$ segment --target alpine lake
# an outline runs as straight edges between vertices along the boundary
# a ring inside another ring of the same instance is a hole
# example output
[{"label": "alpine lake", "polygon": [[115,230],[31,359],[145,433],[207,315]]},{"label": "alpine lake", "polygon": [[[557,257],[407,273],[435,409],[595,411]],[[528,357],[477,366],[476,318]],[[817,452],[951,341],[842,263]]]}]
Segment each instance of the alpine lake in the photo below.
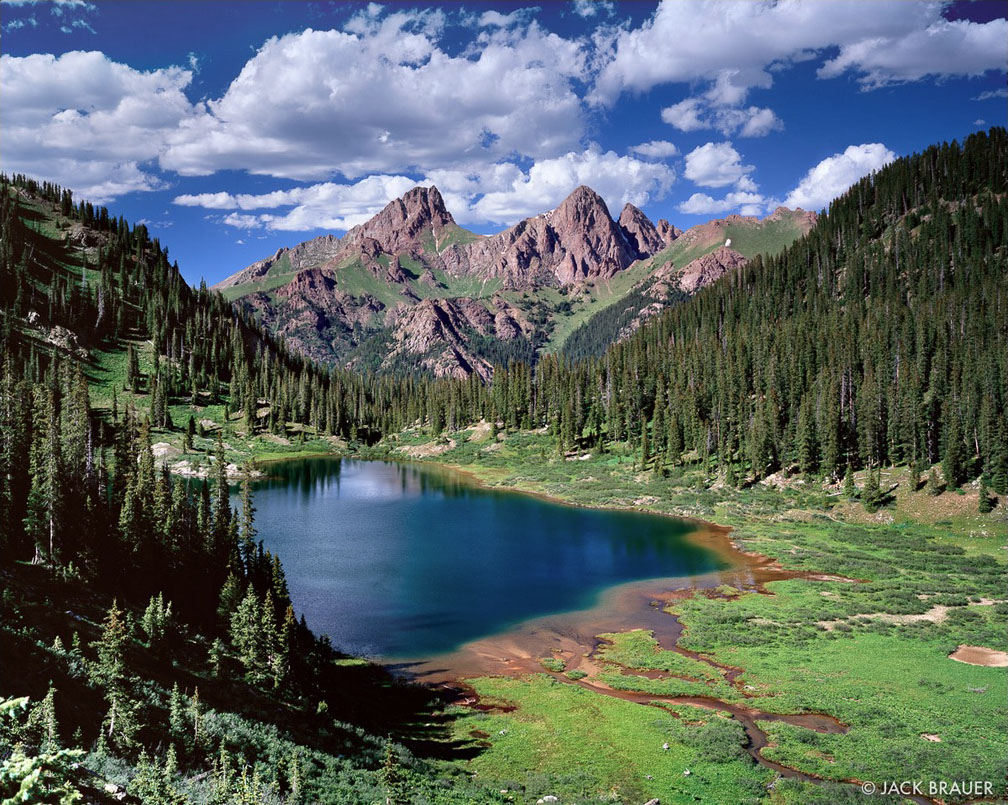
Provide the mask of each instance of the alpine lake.
[{"label": "alpine lake", "polygon": [[706,579],[709,586],[730,564],[724,553],[705,544],[703,523],[631,511],[580,508],[531,495],[482,487],[458,471],[429,465],[321,457],[266,464],[265,477],[254,483],[257,529],[267,549],[282,557],[294,606],[316,633],[327,634],[339,650],[390,664],[419,667],[473,645],[508,633],[568,630],[588,612],[588,629],[617,625],[650,627],[656,613],[648,611],[648,588],[667,588]]}]

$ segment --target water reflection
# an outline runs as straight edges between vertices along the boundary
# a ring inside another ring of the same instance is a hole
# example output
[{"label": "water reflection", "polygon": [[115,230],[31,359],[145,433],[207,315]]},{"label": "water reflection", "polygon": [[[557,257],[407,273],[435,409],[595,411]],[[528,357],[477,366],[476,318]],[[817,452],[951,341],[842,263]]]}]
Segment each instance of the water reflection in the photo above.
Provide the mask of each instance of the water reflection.
[{"label": "water reflection", "polygon": [[496,633],[528,618],[589,607],[602,590],[627,581],[708,573],[724,567],[715,555],[683,539],[695,527],[685,521],[636,513],[583,509],[555,504],[534,497],[479,488],[454,472],[407,464],[319,458],[270,465],[268,478],[256,483],[258,528],[267,546],[283,558],[296,607],[304,611],[312,628],[330,634],[335,644],[347,650],[379,657],[424,657],[448,651],[465,642]]}]

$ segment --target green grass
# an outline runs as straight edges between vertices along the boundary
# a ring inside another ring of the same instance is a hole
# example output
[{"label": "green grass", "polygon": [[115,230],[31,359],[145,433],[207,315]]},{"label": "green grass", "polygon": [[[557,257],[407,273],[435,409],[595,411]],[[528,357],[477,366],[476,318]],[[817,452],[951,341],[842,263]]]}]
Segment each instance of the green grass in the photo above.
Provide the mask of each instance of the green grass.
[{"label": "green grass", "polygon": [[[714,490],[699,464],[664,476],[621,449],[572,462],[557,456],[549,436],[512,432],[501,442],[467,442],[467,432],[452,435],[458,446],[437,460],[463,467],[491,485],[544,493],[583,505],[621,506],[702,517],[733,525],[738,544],[776,559],[785,567],[850,577],[859,582],[792,580],[768,584],[768,593],[676,600],[671,608],[686,628],[680,645],[742,671],[743,690],[729,686],[714,666],[660,647],[646,631],[609,634],[596,656],[604,668],[596,681],[657,696],[713,695],[775,713],[825,712],[850,725],[846,735],[825,734],[777,722],[762,722],[773,743],[764,756],[827,779],[1000,779],[1008,749],[1008,710],[1003,699],[1007,670],[970,666],[947,659],[960,642],[1004,649],[1008,606],[966,606],[972,598],[1005,598],[1005,532],[1001,509],[983,517],[961,504],[969,498],[950,493],[934,498],[900,488],[883,524],[866,522],[859,506],[828,498],[814,484],[786,489]],[[743,755],[738,725],[717,712],[686,707],[649,707],[608,697],[571,684],[585,672],[571,671],[565,683],[542,674],[522,679],[476,679],[472,684],[485,700],[514,704],[514,712],[465,712],[454,729],[466,741],[474,730],[488,735],[488,748],[464,766],[480,780],[521,793],[520,800],[554,793],[571,802],[616,794],[629,802],[658,796],[662,802],[721,801],[743,802],[765,797],[773,775]],[[337,445],[310,432],[291,428],[286,437],[245,434],[239,414],[225,421],[223,400],[196,406],[175,398],[170,408],[176,429],[155,432],[152,439],[181,447],[184,424],[190,415],[222,426],[229,461],[283,459],[334,451]],[[126,343],[94,352],[88,369],[93,406],[107,413],[115,389],[120,412],[131,403],[141,415],[149,409],[149,396],[125,392]],[[586,316],[608,298],[618,298],[647,269],[640,263],[610,284],[573,301],[571,317]],[[778,802],[810,802],[832,791],[792,782],[778,782],[771,797]],[[358,263],[344,265],[345,281],[361,293],[388,287]],[[877,615],[922,615],[938,604],[951,607],[944,622],[889,623]],[[183,458],[206,466],[205,452],[215,443],[211,432]],[[149,342],[133,341],[143,373],[151,370],[153,357]],[[79,255],[65,248],[52,260],[80,270]],[[395,444],[422,444],[432,438],[418,432],[401,435]],[[572,299],[551,288],[543,297],[554,307]],[[563,662],[545,656],[543,667],[560,674]],[[565,324],[557,323],[550,343],[562,343]],[[355,454],[387,456],[387,444]],[[752,245],[726,229],[741,252]],[[641,674],[647,671],[665,672],[655,680]],[[818,620],[837,624],[828,631]]]},{"label": "green grass", "polygon": [[270,293],[290,283],[296,277],[296,272],[284,274],[271,274],[262,279],[243,283],[225,288],[221,290],[222,295],[229,301],[233,301],[249,294],[259,292]]},{"label": "green grass", "polygon": [[674,676],[700,681],[715,681],[724,679],[721,671],[711,665],[688,656],[671,651],[661,649],[651,632],[639,629],[621,633],[608,633],[597,636],[608,642],[597,651],[598,658],[619,665],[631,670],[654,670],[665,671]]},{"label": "green grass", "polygon": [[671,261],[678,269],[692,261],[719,248],[728,237],[732,240],[731,248],[749,259],[759,254],[774,254],[783,250],[802,234],[801,229],[792,221],[784,219],[779,221],[766,221],[753,225],[752,223],[728,222],[720,229],[724,237],[712,243],[702,242],[687,244],[684,239],[679,239],[654,256],[645,261],[649,268],[656,268]]},{"label": "green grass", "polygon": [[[549,321],[542,349],[548,352],[559,352],[572,333],[599,312],[625,298],[627,294],[644,283],[655,269],[671,260],[677,268],[717,248],[723,241],[710,244],[701,243],[688,247],[680,240],[653,257],[636,263],[608,280],[593,282],[576,289],[539,288],[533,293],[502,290],[502,281],[498,278],[488,280],[473,276],[450,276],[441,269],[431,269],[440,287],[432,287],[413,278],[406,284],[418,298],[466,298],[485,299],[499,293],[512,304],[530,314],[536,306],[548,311]],[[732,237],[732,247],[747,257],[779,251],[800,235],[800,229],[789,220],[753,224],[728,223],[723,228],[724,237]],[[406,300],[400,287],[389,284],[364,267],[359,258],[349,258],[337,267],[335,274],[339,289],[357,297],[370,295],[390,308]],[[271,292],[291,281],[295,276],[285,255],[270,269],[265,278],[225,289],[225,297],[233,299],[255,291]],[[479,240],[480,236],[456,226],[448,226],[437,244],[429,232],[421,238],[421,245],[427,252],[437,253],[452,245],[459,245]],[[405,269],[418,278],[424,270],[423,262],[401,253],[398,260]],[[383,254],[378,261],[387,266],[390,258]]]},{"label": "green grass", "polygon": [[[639,261],[608,280],[598,280],[586,287],[582,293],[566,297],[571,301],[572,307],[569,313],[555,315],[554,326],[546,347],[548,352],[556,352],[560,350],[571,333],[600,311],[624,298],[632,289],[648,277],[651,269],[649,261]],[[563,301],[562,296],[555,301],[555,305]]]},{"label": "green grass", "polygon": [[[1008,604],[975,605],[981,598],[1003,600],[1006,596],[1005,528],[999,514],[981,515],[962,507],[963,496],[950,493],[935,498],[900,487],[884,521],[867,522],[860,507],[826,496],[815,485],[711,491],[700,466],[673,471],[669,479],[639,467],[631,455],[594,453],[584,462],[558,458],[547,435],[511,433],[497,446],[467,442],[465,432],[452,435],[458,446],[436,459],[465,468],[490,485],[544,493],[579,504],[623,506],[705,517],[734,525],[737,545],[777,559],[784,567],[857,580],[794,579],[769,583],[766,594],[725,589],[726,596],[679,598],[669,607],[685,627],[679,644],[725,666],[743,669],[735,688],[727,684],[718,668],[659,646],[644,630],[599,635],[605,642],[594,652],[602,671],[586,680],[657,696],[711,695],[770,713],[826,713],[849,726],[846,734],[823,733],[778,722],[762,722],[773,744],[763,751],[767,758],[832,781],[906,779],[1001,779],[1008,750],[1008,708],[1003,697],[1008,670],[959,664],[947,657],[960,643],[1005,650]],[[653,719],[655,708],[626,702],[604,703],[601,693],[564,691],[562,682],[535,677],[519,680],[476,680],[477,691],[518,705],[514,712],[493,715],[492,747],[470,765],[480,773],[518,778],[532,768],[552,782],[577,767],[592,781],[611,779],[629,787],[639,773],[633,760],[621,776],[607,753],[630,751],[639,737],[627,735],[621,708],[636,708],[644,713],[627,719]],[[791,781],[776,787],[771,799],[780,802],[833,802],[857,793],[853,786],[833,788]],[[706,711],[696,733],[685,739],[667,724],[660,729],[677,751],[699,751],[698,746],[726,746],[722,736],[703,733],[718,715]],[[685,792],[654,775],[654,786],[639,793],[672,802],[684,801]],[[723,761],[720,769],[740,775],[756,774],[743,757]],[[943,621],[889,619],[930,613],[937,604],[949,608]],[[561,789],[580,797],[582,777]],[[721,782],[731,801],[739,779]],[[404,435],[409,444],[430,441],[422,433]],[[502,728],[520,741],[493,736]],[[891,480],[906,485],[901,470]],[[653,680],[641,672],[665,672]]]},{"label": "green grass", "polygon": [[[475,680],[474,687],[484,701],[497,701],[518,707],[513,713],[470,713],[455,725],[460,738],[476,730],[489,735],[489,747],[468,764],[478,779],[489,780],[525,795],[519,801],[531,801],[551,793],[565,802],[610,801],[641,802],[657,796],[662,803],[709,802],[756,802],[773,775],[734,752],[723,758],[706,759],[701,745],[692,739],[692,729],[679,724],[683,712],[690,721],[706,723],[723,720],[715,713],[685,706],[677,713],[606,697],[542,675],[524,679],[488,678]],[[736,736],[736,749],[740,748],[741,736]]]},{"label": "green grass", "polygon": [[436,251],[440,252],[453,245],[463,245],[480,240],[484,237],[457,225],[449,224],[442,231],[442,237],[436,242]]}]

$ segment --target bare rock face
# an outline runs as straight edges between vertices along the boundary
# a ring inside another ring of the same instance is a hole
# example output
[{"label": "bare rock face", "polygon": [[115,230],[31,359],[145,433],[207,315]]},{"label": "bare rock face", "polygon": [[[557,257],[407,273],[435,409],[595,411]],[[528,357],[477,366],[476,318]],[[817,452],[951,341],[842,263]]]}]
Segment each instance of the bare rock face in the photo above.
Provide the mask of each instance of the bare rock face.
[{"label": "bare rock face", "polygon": [[451,299],[426,299],[414,305],[400,305],[390,311],[387,320],[393,335],[392,347],[386,360],[389,364],[404,358],[412,358],[417,366],[427,370],[439,377],[449,376],[464,378],[475,372],[487,380],[492,374],[492,368],[486,360],[473,354],[468,348],[466,334],[470,328],[485,335],[494,324],[487,308],[473,300]]},{"label": "bare rock face", "polygon": [[730,271],[744,264],[748,260],[743,255],[727,246],[722,246],[714,251],[688,263],[678,274],[678,286],[684,293],[692,293],[716,281]]},{"label": "bare rock face", "polygon": [[[217,284],[214,288],[221,289],[254,281],[264,276],[286,256],[292,271],[328,263],[336,263],[349,257],[360,256],[363,262],[376,261],[380,254],[418,253],[423,251],[422,241],[428,234],[437,239],[446,225],[454,225],[454,220],[447,210],[437,188],[415,187],[402,197],[391,202],[380,212],[368,221],[349,230],[343,238],[327,235],[301,243],[289,249],[281,248],[271,257],[253,264]],[[402,281],[402,277],[396,278],[397,270],[391,270],[388,279],[393,282]],[[376,276],[384,273],[370,265]]]},{"label": "bare rock face", "polygon": [[447,270],[456,275],[475,275],[486,278],[501,278],[508,288],[525,288],[540,285],[570,285],[588,280],[610,278],[637,260],[636,250],[610,215],[602,198],[590,188],[581,185],[554,210],[522,221],[505,231],[484,239],[460,246],[449,247],[440,256]]},{"label": "bare rock face", "polygon": [[791,209],[780,205],[766,220],[775,221],[786,220],[790,220],[794,222],[805,232],[809,232],[818,220],[818,214],[813,211],[807,211],[801,208]]},{"label": "bare rock face", "polygon": [[671,244],[675,240],[682,235],[682,230],[672,225],[665,219],[659,219],[656,226],[657,233],[661,238],[666,246]]},{"label": "bare rock face", "polygon": [[583,279],[608,279],[635,261],[636,256],[617,225],[612,219],[602,198],[590,188],[580,185],[552,214],[550,224],[566,252],[555,274],[564,285]]},{"label": "bare rock face", "polygon": [[214,285],[213,288],[219,290],[254,281],[265,276],[276,266],[286,259],[290,271],[313,267],[334,259],[340,251],[340,239],[330,234],[309,240],[290,248],[280,248],[271,256],[250,265],[244,269]]},{"label": "bare rock face", "polygon": [[646,282],[643,297],[651,300],[641,306],[633,317],[619,332],[617,340],[625,339],[649,320],[680,301],[686,296],[718,280],[726,274],[748,261],[742,254],[728,247],[723,246],[692,261],[682,268],[677,268],[670,262],[660,267]]},{"label": "bare rock face", "polygon": [[246,307],[257,312],[263,324],[286,338],[290,344],[306,355],[320,361],[327,361],[331,356],[326,346],[339,339],[345,339],[358,329],[369,326],[385,306],[370,295],[353,296],[340,290],[334,278],[321,268],[316,267],[299,272],[292,281],[275,291],[275,300],[265,293],[258,292],[243,297],[242,302]]},{"label": "bare rock face", "polygon": [[217,290],[253,281],[267,274],[270,268],[274,266],[288,250],[280,247],[272,256],[256,262],[213,286]]},{"label": "bare rock face", "polygon": [[333,290],[336,284],[334,279],[327,275],[319,268],[314,268],[299,272],[291,282],[277,290],[277,296],[291,298],[296,296],[317,301],[323,301]]},{"label": "bare rock face", "polygon": [[621,212],[618,223],[620,227],[630,244],[634,246],[638,259],[646,258],[660,251],[666,244],[654,225],[640,209],[631,204],[627,203]]},{"label": "bare rock face", "polygon": [[339,249],[340,239],[333,235],[329,234],[299,244],[289,249],[281,250],[287,255],[292,269],[296,270],[317,265],[335,256]]},{"label": "bare rock face", "polygon": [[[626,204],[615,222],[599,194],[584,186],[577,188],[554,210],[526,219],[495,235],[483,236],[458,228],[436,187],[416,187],[340,239],[327,235],[278,252],[220,283],[217,287],[244,285],[240,303],[255,311],[263,323],[313,359],[349,366],[379,363],[394,372],[414,367],[442,376],[491,375],[487,338],[505,342],[528,338],[528,348],[547,331],[551,316],[563,313],[530,301],[543,286],[571,288],[574,299],[593,293],[590,283],[603,283],[639,260],[649,259],[647,274],[634,288],[643,293],[628,303],[627,312],[637,312],[618,336],[623,337],[653,316],[741,265],[746,259],[725,241],[737,232],[763,229],[770,240],[790,238],[815,224],[816,214],[780,208],[765,220],[732,216],[681,231],[662,218],[656,226],[635,205]],[[675,255],[709,253],[683,266]],[[521,290],[521,301],[498,291]],[[527,346],[520,342],[510,345],[520,354]],[[361,290],[371,284],[373,296]],[[684,248],[667,249],[674,241]]]},{"label": "bare rock face", "polygon": [[443,199],[436,187],[416,187],[406,193],[402,198],[392,201],[380,212],[367,222],[349,230],[341,243],[344,251],[355,247],[363,249],[366,242],[369,249],[377,248],[390,255],[416,250],[424,236],[430,233],[436,238],[447,225],[454,225],[455,221],[444,205]]}]

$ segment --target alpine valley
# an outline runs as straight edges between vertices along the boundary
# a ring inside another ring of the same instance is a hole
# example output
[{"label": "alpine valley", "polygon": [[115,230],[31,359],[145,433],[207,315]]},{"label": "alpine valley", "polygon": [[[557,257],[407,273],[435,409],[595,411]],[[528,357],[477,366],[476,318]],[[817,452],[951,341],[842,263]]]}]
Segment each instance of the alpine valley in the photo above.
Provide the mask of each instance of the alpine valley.
[{"label": "alpine valley", "polygon": [[961,805],[1008,800],[1008,140],[1005,0],[710,0],[517,2],[0,1],[0,805],[694,805]]},{"label": "alpine valley", "polygon": [[828,803],[857,800],[869,780],[979,780],[984,787],[929,799],[951,802],[1005,794],[1005,497],[1008,492],[1008,198],[1008,131],[997,127],[900,159],[855,183],[821,215],[779,209],[764,220],[730,216],[682,232],[627,205],[615,221],[598,195],[581,186],[555,209],[485,238],[458,227],[434,187],[417,187],[341,238],[319,237],[251,265],[214,289],[190,287],[149,231],[50,183],[15,174],[0,183],[0,652],[0,792],[7,802],[691,802]]}]

